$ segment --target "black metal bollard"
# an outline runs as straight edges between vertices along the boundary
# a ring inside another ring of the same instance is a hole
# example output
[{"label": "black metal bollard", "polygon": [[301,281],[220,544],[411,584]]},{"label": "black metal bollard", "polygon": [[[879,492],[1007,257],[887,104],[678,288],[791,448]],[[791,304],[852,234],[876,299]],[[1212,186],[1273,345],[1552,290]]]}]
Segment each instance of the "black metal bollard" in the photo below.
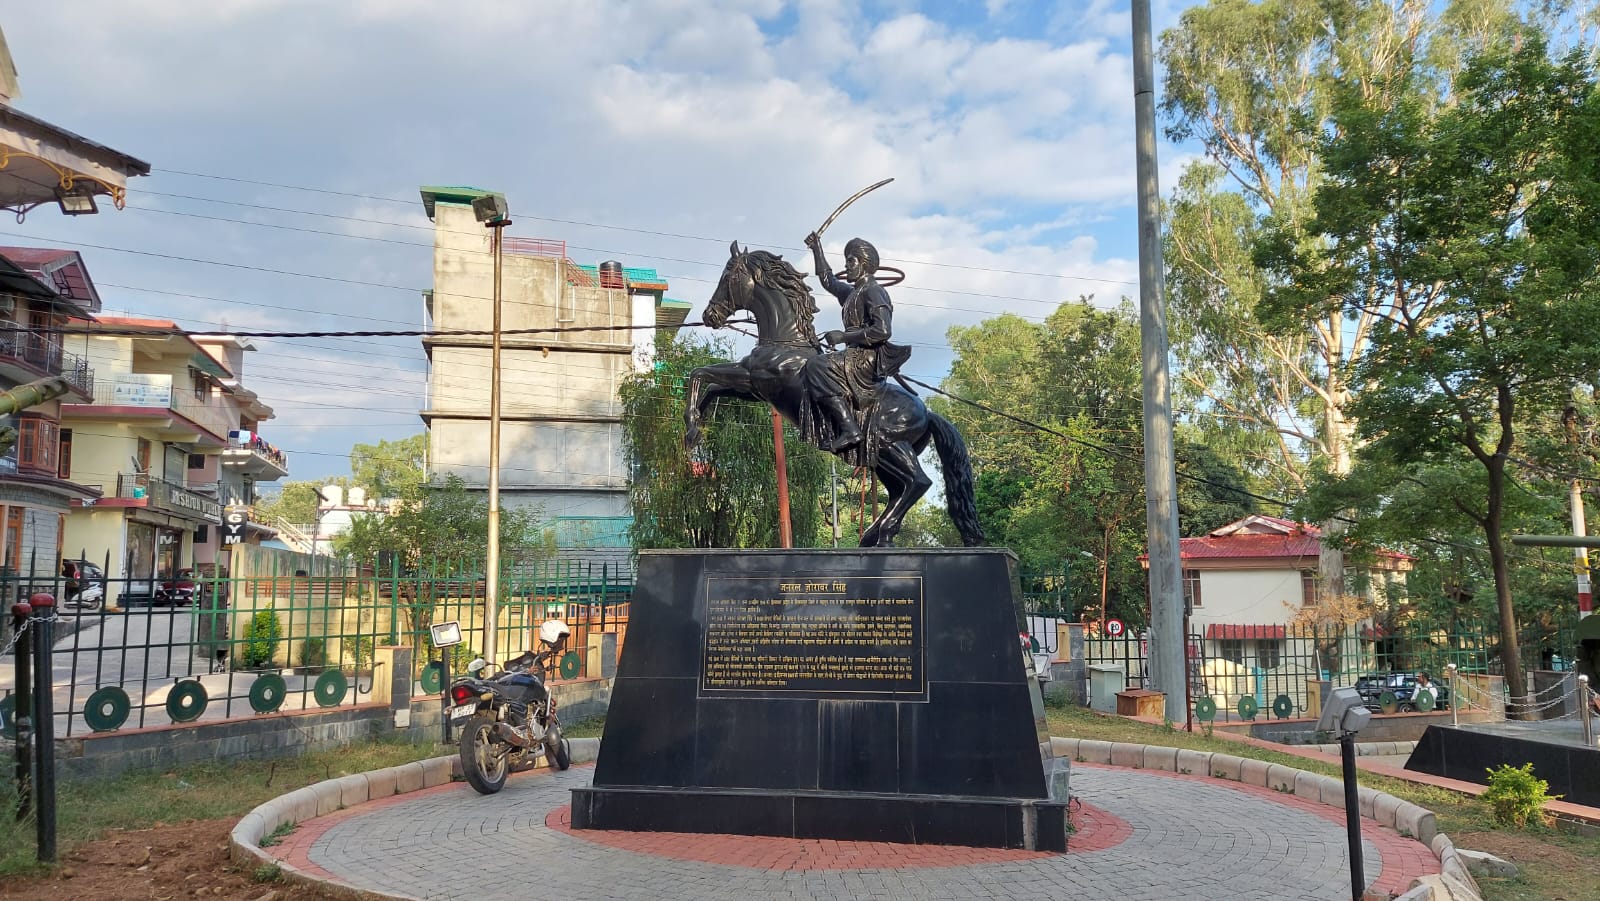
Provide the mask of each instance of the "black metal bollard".
[{"label": "black metal bollard", "polygon": [[34,724],[36,771],[35,785],[37,840],[37,860],[52,864],[56,858],[56,785],[53,719],[53,683],[52,664],[53,622],[56,612],[55,600],[50,594],[41,592],[31,595],[29,602],[32,612],[30,627],[34,661]]},{"label": "black metal bollard", "polygon": [[443,733],[443,743],[447,745],[452,742],[452,725],[449,718],[451,676],[450,665],[451,649],[447,647],[441,658],[441,718]]},{"label": "black metal bollard", "polygon": [[1364,867],[1356,763],[1355,732],[1342,732],[1340,741],[1347,825],[1347,837],[1350,858],[1352,901],[1362,901],[1365,891]]},{"label": "black metal bollard", "polygon": [[18,797],[16,816],[18,821],[24,820],[31,811],[32,803],[32,705],[30,636],[25,632],[32,609],[27,602],[18,602],[11,607],[13,635],[15,640],[14,655],[15,674],[14,715],[16,734],[16,754],[15,775]]}]

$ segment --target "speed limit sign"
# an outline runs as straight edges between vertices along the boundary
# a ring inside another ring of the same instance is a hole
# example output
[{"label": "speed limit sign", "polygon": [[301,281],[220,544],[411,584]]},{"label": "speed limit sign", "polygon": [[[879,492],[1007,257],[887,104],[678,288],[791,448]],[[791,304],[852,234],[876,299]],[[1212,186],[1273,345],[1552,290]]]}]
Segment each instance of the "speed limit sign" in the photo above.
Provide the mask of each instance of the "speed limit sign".
[{"label": "speed limit sign", "polygon": [[1112,618],[1106,621],[1105,626],[1105,630],[1108,635],[1114,637],[1119,637],[1125,633],[1125,625],[1121,620]]}]

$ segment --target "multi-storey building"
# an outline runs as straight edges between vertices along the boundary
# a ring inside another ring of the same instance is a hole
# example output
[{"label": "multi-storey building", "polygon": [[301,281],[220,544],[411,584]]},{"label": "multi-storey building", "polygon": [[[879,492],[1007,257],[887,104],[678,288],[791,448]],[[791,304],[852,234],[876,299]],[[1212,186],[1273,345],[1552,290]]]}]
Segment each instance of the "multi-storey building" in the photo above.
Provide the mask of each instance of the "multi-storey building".
[{"label": "multi-storey building", "polygon": [[[70,437],[65,442],[60,422],[61,403],[87,400],[93,393],[93,375],[84,358],[66,346],[55,329],[69,320],[89,318],[100,308],[80,255],[72,251],[13,249],[0,260],[0,392],[49,376],[62,376],[70,385],[69,394],[19,410],[6,420],[18,433],[17,444],[0,458],[0,571],[42,578],[59,572],[64,527],[69,502],[93,499],[96,491],[68,477],[62,466],[71,460]],[[149,164],[16,109],[13,104],[20,96],[15,65],[4,38],[0,34],[0,208],[22,218],[34,210],[56,208],[69,217],[96,213],[104,203],[121,208],[128,178],[149,174]]]},{"label": "multi-storey building", "polygon": [[220,532],[222,505],[254,503],[256,485],[288,475],[285,455],[261,438],[256,427],[274,413],[241,383],[245,352],[254,348],[246,341],[228,336],[190,335],[165,320],[104,317],[89,325],[88,356],[96,371],[94,395],[87,402],[62,405],[64,421],[72,428],[72,473],[76,478],[101,484],[102,497],[78,503],[66,523],[66,548],[95,562],[109,557],[111,585],[137,597],[153,590],[156,584],[186,568],[226,568],[228,549]]},{"label": "multi-storey building", "polygon": [[[507,236],[502,251],[502,329],[573,329],[569,331],[506,335],[502,341],[500,476],[502,505],[533,508],[556,532],[558,544],[566,546],[615,546],[626,532],[628,467],[623,457],[619,384],[628,373],[650,364],[655,330],[680,326],[690,305],[664,297],[668,285],[651,269],[628,268],[613,262],[581,267],[567,257],[565,242]],[[489,230],[477,221],[471,203],[491,192],[473,188],[423,187],[424,208],[435,224],[434,287],[425,297],[429,334],[422,341],[430,363],[423,419],[429,429],[429,472],[435,480],[457,475],[471,488],[487,488],[489,455],[490,337],[443,334],[450,331],[487,331],[492,325],[493,263]]]},{"label": "multi-storey building", "polygon": [[57,330],[71,319],[86,318],[99,308],[99,300],[78,253],[0,247],[0,392],[51,376],[60,377],[70,389],[66,395],[20,410],[4,419],[17,433],[16,443],[0,455],[0,571],[44,578],[59,570],[61,539],[70,503],[96,498],[99,490],[71,477],[72,436],[61,428],[61,404],[88,401],[94,391],[94,374],[85,357],[66,349]]}]

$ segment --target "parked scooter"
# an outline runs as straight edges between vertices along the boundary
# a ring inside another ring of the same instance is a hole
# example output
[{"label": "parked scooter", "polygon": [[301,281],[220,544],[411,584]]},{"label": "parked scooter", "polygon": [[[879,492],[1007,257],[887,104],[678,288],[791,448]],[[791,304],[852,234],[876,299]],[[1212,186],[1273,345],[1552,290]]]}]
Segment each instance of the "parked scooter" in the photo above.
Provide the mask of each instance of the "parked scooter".
[{"label": "parked scooter", "polygon": [[495,665],[480,657],[469,663],[467,675],[452,682],[449,694],[451,705],[446,712],[452,724],[461,725],[459,749],[463,775],[478,793],[491,794],[500,791],[511,771],[530,766],[546,756],[558,770],[566,770],[571,764],[570,744],[561,734],[555,702],[546,683],[570,636],[569,626],[558,620],[549,620],[538,629],[539,652],[528,651],[509,662],[499,673],[489,678],[485,672]]}]

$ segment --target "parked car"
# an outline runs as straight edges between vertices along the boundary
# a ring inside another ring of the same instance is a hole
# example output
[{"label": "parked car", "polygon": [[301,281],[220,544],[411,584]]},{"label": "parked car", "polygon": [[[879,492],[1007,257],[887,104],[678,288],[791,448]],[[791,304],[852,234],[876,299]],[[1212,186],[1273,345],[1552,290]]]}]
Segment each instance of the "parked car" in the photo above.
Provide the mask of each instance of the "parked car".
[{"label": "parked car", "polygon": [[[159,605],[188,606],[199,602],[208,606],[214,589],[212,581],[203,575],[198,575],[193,568],[180,569],[174,578],[162,581],[155,594],[154,603]],[[226,596],[226,589],[224,588],[224,601]]]},{"label": "parked car", "polygon": [[[1372,674],[1358,678],[1356,688],[1368,708],[1375,711],[1382,710],[1382,697],[1385,692],[1392,692],[1399,712],[1413,712],[1419,709],[1414,699],[1419,683],[1418,674],[1414,672],[1397,672],[1386,674]],[[1449,690],[1445,684],[1430,681],[1429,689],[1433,693],[1435,702],[1432,709],[1440,710],[1449,709]]]},{"label": "parked car", "polygon": [[61,574],[63,579],[62,602],[63,609],[73,609],[83,612],[99,611],[104,605],[106,590],[106,577],[98,565],[82,559],[63,560]]}]

